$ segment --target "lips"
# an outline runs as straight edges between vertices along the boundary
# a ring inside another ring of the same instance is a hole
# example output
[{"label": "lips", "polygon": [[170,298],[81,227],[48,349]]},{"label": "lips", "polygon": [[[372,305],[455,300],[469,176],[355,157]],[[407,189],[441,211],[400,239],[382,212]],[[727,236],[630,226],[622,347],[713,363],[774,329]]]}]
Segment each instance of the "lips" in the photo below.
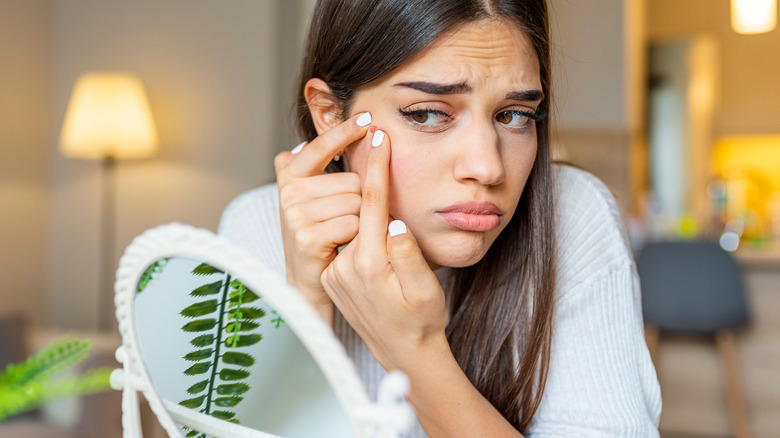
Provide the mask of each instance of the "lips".
[{"label": "lips", "polygon": [[498,227],[501,222],[502,211],[496,205],[491,202],[464,201],[456,203],[436,212],[447,224],[455,228],[466,231],[476,231],[483,232],[492,230]]}]

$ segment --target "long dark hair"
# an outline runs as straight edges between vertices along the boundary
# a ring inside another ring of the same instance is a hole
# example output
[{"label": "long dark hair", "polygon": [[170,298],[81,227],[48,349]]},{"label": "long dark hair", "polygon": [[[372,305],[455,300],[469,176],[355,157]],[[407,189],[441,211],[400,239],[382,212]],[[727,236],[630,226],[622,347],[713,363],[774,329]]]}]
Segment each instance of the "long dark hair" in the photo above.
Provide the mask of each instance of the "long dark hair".
[{"label": "long dark hair", "polygon": [[[537,140],[536,159],[513,218],[482,259],[473,266],[454,269],[447,336],[454,356],[474,386],[521,432],[526,430],[541,401],[550,359],[555,271],[552,180],[549,145],[549,118],[536,122]],[[297,93],[297,125],[302,138],[311,142],[317,134],[303,91],[309,78],[319,78],[326,82],[342,115],[348,115],[355,91],[393,71],[428,47],[442,34],[458,25],[483,19],[506,18],[524,32],[538,56],[544,98],[536,111],[550,114],[550,66],[547,7],[545,0],[319,0],[315,8],[304,55]]]}]

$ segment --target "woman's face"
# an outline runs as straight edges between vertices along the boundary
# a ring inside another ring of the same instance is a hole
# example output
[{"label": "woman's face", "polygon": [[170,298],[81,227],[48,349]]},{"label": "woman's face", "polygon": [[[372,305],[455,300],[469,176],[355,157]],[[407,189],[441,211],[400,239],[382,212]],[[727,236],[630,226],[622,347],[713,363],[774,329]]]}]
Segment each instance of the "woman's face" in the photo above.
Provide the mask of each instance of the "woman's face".
[{"label": "woman's face", "polygon": [[[512,218],[535,159],[537,144],[534,116],[542,97],[538,58],[527,37],[514,25],[502,20],[483,20],[465,25],[439,39],[434,45],[392,73],[358,91],[351,109],[352,114],[368,111],[372,114],[373,124],[387,133],[391,146],[389,209],[391,216],[404,221],[416,238],[430,266],[464,267],[478,262]],[[361,141],[350,146],[346,153],[350,168],[364,180],[369,141]]]}]

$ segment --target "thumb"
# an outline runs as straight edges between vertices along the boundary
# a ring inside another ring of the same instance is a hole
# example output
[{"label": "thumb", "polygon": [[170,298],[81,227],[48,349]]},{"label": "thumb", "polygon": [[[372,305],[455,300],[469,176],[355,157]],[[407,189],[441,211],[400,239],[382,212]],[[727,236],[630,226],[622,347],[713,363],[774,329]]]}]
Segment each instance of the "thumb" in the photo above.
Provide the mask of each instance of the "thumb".
[{"label": "thumb", "polygon": [[405,299],[411,306],[424,305],[429,305],[439,300],[444,300],[444,296],[438,281],[436,277],[426,261],[416,240],[403,221],[395,220],[388,225],[388,240],[387,245],[388,259],[399,282]]}]

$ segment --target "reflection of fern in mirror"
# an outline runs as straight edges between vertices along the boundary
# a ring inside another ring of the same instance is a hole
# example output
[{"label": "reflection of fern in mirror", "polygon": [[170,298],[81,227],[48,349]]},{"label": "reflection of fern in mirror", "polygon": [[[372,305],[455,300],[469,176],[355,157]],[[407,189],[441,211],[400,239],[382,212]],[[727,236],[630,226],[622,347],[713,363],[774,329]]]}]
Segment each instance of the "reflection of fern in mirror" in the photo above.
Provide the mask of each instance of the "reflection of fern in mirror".
[{"label": "reflection of fern in mirror", "polygon": [[139,293],[144,291],[151,281],[157,279],[161,275],[163,268],[168,262],[169,259],[164,258],[157,261],[147,268],[138,283],[137,288],[137,292]]},{"label": "reflection of fern in mirror", "polygon": [[[232,350],[253,345],[263,340],[261,333],[249,333],[261,326],[259,320],[267,314],[262,308],[245,305],[260,299],[257,295],[226,273],[204,263],[192,270],[193,275],[208,277],[220,275],[222,279],[200,286],[189,294],[195,298],[219,296],[194,303],[180,312],[183,317],[196,318],[182,326],[182,331],[201,333],[189,342],[198,349],[185,355],[185,360],[197,362],[184,371],[184,375],[202,375],[209,377],[190,386],[186,392],[197,397],[181,401],[181,405],[224,420],[240,423],[234,412],[223,408],[233,408],[239,404],[250,387],[245,381],[251,374],[247,368],[255,364],[255,359],[247,353],[238,351],[222,351],[226,349]],[[198,431],[187,429],[186,437],[205,436]],[[275,328],[279,327],[280,321],[272,320]]]}]

